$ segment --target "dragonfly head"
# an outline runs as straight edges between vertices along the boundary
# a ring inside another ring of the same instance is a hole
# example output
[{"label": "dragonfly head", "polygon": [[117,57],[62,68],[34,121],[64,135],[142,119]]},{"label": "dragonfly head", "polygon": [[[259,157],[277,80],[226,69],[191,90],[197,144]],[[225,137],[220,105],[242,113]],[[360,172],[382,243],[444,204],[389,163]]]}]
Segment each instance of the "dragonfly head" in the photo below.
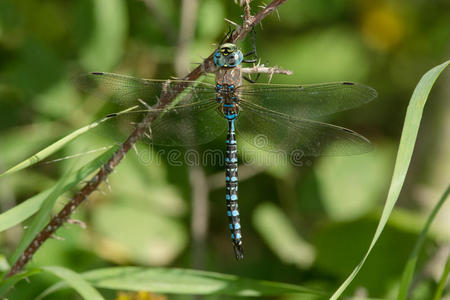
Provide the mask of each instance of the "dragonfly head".
[{"label": "dragonfly head", "polygon": [[219,67],[232,68],[238,66],[243,60],[243,56],[242,52],[238,49],[236,45],[231,43],[227,43],[220,45],[220,47],[215,51],[214,56],[214,63]]}]

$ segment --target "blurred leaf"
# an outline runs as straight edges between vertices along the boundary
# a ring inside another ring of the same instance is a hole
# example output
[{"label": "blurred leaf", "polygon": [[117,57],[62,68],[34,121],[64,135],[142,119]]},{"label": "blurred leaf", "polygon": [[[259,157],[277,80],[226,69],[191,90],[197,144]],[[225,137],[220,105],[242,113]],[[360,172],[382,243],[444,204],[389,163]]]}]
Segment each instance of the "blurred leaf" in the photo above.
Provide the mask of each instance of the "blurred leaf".
[{"label": "blurred leaf", "polygon": [[400,285],[399,293],[397,298],[398,300],[407,299],[408,291],[411,285],[412,278],[414,274],[415,268],[420,251],[422,247],[430,226],[435,217],[446,200],[450,192],[450,187],[449,185],[441,198],[433,209],[430,215],[421,232],[412,252],[404,269]]},{"label": "blurred leaf", "polygon": [[5,272],[9,270],[10,268],[10,266],[6,257],[2,254],[0,254],[0,272]]},{"label": "blurred leaf", "polygon": [[0,153],[2,161],[2,164],[11,164],[26,156],[30,155],[32,152],[44,147],[54,140],[55,136],[59,136],[64,133],[60,131],[64,128],[58,124],[55,127],[55,123],[51,122],[35,122],[34,124],[15,127],[10,129],[1,131],[1,146]]},{"label": "blurred leaf", "polygon": [[53,51],[54,50],[49,48],[40,41],[33,38],[28,38],[24,44],[20,48],[20,57],[11,76],[15,85],[18,87],[25,97],[33,97],[51,87],[62,78],[64,70],[64,66],[61,60],[56,55]]},{"label": "blurred leaf", "polygon": [[[356,34],[346,28],[340,27],[326,30],[317,30],[294,39],[286,40],[278,40],[277,43],[272,43],[264,46],[265,52],[260,51],[259,55],[270,58],[270,64],[288,68],[294,71],[293,76],[281,77],[274,77],[273,82],[278,84],[281,79],[283,83],[305,83],[346,80],[351,81],[359,81],[364,80],[369,70],[369,59]],[[280,44],[284,45],[280,54]]]},{"label": "blurred leaf", "polygon": [[15,283],[17,283],[23,279],[27,279],[31,276],[42,272],[42,270],[38,269],[29,269],[31,270],[24,271],[7,278],[0,281],[0,297],[4,296],[9,290],[11,288],[17,284]]},{"label": "blurred leaf", "polygon": [[415,89],[408,106],[396,161],[392,178],[391,184],[381,218],[371,243],[366,253],[354,270],[335,292],[330,299],[334,300],[338,299],[353,280],[366,261],[374,246],[377,242],[387,222],[391,212],[397,200],[404,182],[411,159],[424,107],[431,89],[440,73],[450,64],[450,60],[444,63],[435,67],[426,73],[421,79]]},{"label": "blurred leaf", "polygon": [[162,157],[152,147],[147,144],[142,143],[137,145],[138,154],[131,153],[127,156],[127,160],[122,162],[115,171],[117,172],[110,177],[110,182],[114,192],[114,197],[122,203],[122,204],[158,214],[169,216],[184,216],[187,210],[187,205],[181,196],[177,186],[168,182],[167,177],[167,169]]},{"label": "blurred leaf", "polygon": [[[56,187],[46,190],[28,199],[0,215],[0,232],[1,232],[16,225],[25,220],[38,211],[45,200],[53,193]],[[90,174],[102,166],[119,147],[116,146],[96,158],[72,174],[68,175],[61,189],[61,193],[66,192],[86,178]]]},{"label": "blurred leaf", "polygon": [[128,23],[126,2],[119,0],[92,0],[94,24],[92,28],[89,28],[90,32],[89,40],[82,50],[80,61],[85,69],[94,71],[109,70],[118,63],[125,50],[125,42],[127,35]]},{"label": "blurred leaf", "polygon": [[[259,141],[255,141],[258,137],[257,135],[254,142],[249,140],[241,138],[238,134],[237,138],[238,152],[241,161],[240,165],[250,165],[259,168],[264,169],[264,171],[272,175],[281,179],[285,179],[289,175],[292,170],[292,166],[290,163],[292,158],[284,151],[280,151],[276,149],[265,151],[257,148],[254,144],[258,145]],[[262,143],[267,143],[267,141],[263,140]],[[264,136],[263,139],[266,139]]]},{"label": "blurred leaf", "polygon": [[[73,140],[79,136],[96,127],[102,123],[112,118],[105,117],[105,118],[78,129],[59,140],[47,147],[25,160],[6,171],[0,174],[0,177],[11,174],[23,169],[35,164],[36,163],[41,161],[50,155],[54,153]],[[117,113],[117,115],[124,112],[134,109],[136,107],[133,107],[126,110]]]},{"label": "blurred leaf", "polygon": [[54,284],[46,289],[35,298],[35,300],[41,300],[48,296],[49,295],[55,292],[68,287],[67,283],[65,281],[61,281],[55,284]]},{"label": "blurred leaf", "polygon": [[223,21],[224,17],[224,6],[222,1],[214,0],[210,0],[208,1],[203,1],[201,2],[197,18],[198,22],[197,29],[200,40],[213,40],[223,31],[224,27]]},{"label": "blurred leaf", "polygon": [[114,267],[90,271],[83,274],[83,278],[97,287],[102,288],[119,290],[140,291],[149,291],[157,293],[179,294],[245,296],[271,296],[293,294],[302,294],[316,296],[316,299],[324,299],[324,293],[319,291],[300,286],[276,282],[254,280],[237,276],[204,271],[184,269],[175,269],[131,267]]},{"label": "blurred leaf", "polygon": [[[281,19],[283,25],[293,28],[300,28],[306,24],[318,22],[329,22],[337,17],[348,8],[349,5],[347,0],[304,0],[300,1],[288,1],[278,9]],[[275,16],[274,18],[268,18],[274,24],[272,25],[277,26],[278,21]]]},{"label": "blurred leaf", "polygon": [[294,264],[301,268],[307,268],[311,266],[315,259],[315,253],[314,248],[303,239],[296,231],[292,224],[288,222],[289,218],[277,207],[270,203],[266,202],[259,205],[255,210],[253,214],[253,225],[274,253],[285,263]]},{"label": "blurred leaf", "polygon": [[62,176],[55,186],[43,201],[38,214],[35,217],[26,231],[10,259],[11,265],[14,265],[17,261],[23,254],[25,250],[32,241],[37,234],[43,229],[45,225],[48,221],[50,217],[53,206],[57,199],[63,192],[69,178],[70,172],[68,172]]},{"label": "blurred leaf", "polygon": [[[372,214],[357,220],[337,223],[333,222],[320,226],[311,234],[313,238],[312,243],[315,248],[317,257],[314,266],[321,272],[334,277],[338,281],[343,281],[354,268],[359,259],[364,253],[367,246],[371,239],[369,233],[374,231],[378,222],[379,214]],[[383,238],[379,240],[365,263],[364,267],[353,281],[349,293],[353,293],[353,288],[363,287],[372,296],[386,297],[386,292],[392,288],[392,282],[398,282],[404,267],[404,261],[414,244],[416,236],[419,231],[405,230],[392,224],[396,216],[393,214],[383,232]],[[382,278],[384,280],[376,280]],[[387,297],[390,299],[395,297]]]},{"label": "blurred leaf", "polygon": [[441,278],[438,286],[436,290],[435,295],[433,300],[440,300],[442,295],[447,282],[448,277],[450,273],[450,259],[448,258]]},{"label": "blurred leaf", "polygon": [[388,184],[387,179],[390,171],[392,154],[391,147],[384,145],[377,145],[376,150],[366,154],[347,157],[321,157],[315,169],[317,176],[322,203],[327,213],[332,220],[347,220],[357,218],[367,213],[377,205]]},{"label": "blurred leaf", "polygon": [[35,111],[40,113],[40,115],[45,116],[49,116],[56,119],[60,119],[65,117],[73,113],[74,108],[77,104],[76,100],[78,99],[72,87],[67,80],[61,80],[48,89],[44,92],[37,95],[36,99],[33,104]]},{"label": "blurred leaf", "polygon": [[104,299],[100,293],[94,288],[80,275],[66,268],[59,267],[55,266],[48,266],[40,268],[43,270],[49,272],[59,277],[69,284],[72,288],[76,290],[84,299],[93,300],[99,300]]},{"label": "blurred leaf", "polygon": [[135,208],[124,205],[106,205],[96,208],[96,213],[92,216],[94,229],[101,234],[103,238],[96,250],[98,251],[101,256],[118,262],[134,261],[143,264],[164,265],[172,261],[179,255],[186,245],[187,241],[187,234],[185,228],[178,222],[171,218],[165,217],[152,213],[150,209]]}]

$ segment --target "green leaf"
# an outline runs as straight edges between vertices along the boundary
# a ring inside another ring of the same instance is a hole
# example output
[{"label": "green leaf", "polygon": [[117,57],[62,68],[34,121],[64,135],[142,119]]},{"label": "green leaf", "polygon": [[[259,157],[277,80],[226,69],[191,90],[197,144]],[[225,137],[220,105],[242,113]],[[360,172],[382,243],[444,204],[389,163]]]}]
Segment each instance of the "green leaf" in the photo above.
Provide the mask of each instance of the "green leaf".
[{"label": "green leaf", "polygon": [[[321,202],[330,219],[339,221],[356,219],[367,213],[375,207],[383,196],[389,184],[388,178],[391,172],[391,163],[395,153],[391,145],[377,144],[377,150],[363,155],[336,157],[321,157],[314,169],[318,183]],[[365,172],[360,172],[362,167]]]},{"label": "green leaf", "polygon": [[[39,269],[32,269],[30,270],[26,270],[28,271],[18,273],[12,276],[2,280],[0,283],[0,297],[5,295],[11,287],[12,287],[17,283],[23,279],[26,279],[33,275],[43,272]],[[5,298],[0,298],[3,299]]]},{"label": "green leaf", "polygon": [[[41,161],[50,155],[54,153],[73,140],[79,136],[96,127],[102,123],[106,121],[111,119],[111,117],[106,117],[98,121],[94,122],[75,131],[71,133],[30,157],[1,174],[0,173],[0,178],[6,175],[11,174],[35,164],[36,163]],[[134,109],[138,107],[136,106],[132,107],[117,113],[114,115],[119,115]]]},{"label": "green leaf", "polygon": [[[138,207],[131,207],[128,205],[117,205],[106,205],[97,207],[95,215],[92,218],[92,228],[106,240],[111,242],[121,249],[120,258],[140,264],[162,265],[171,263],[185,248],[188,242],[188,235],[183,225],[174,219],[159,215]],[[111,259],[116,253],[111,247],[105,246],[109,248],[97,249],[100,256],[109,256]]]},{"label": "green leaf", "polygon": [[302,268],[307,268],[311,266],[315,259],[316,254],[312,246],[305,241],[296,231],[293,225],[288,222],[288,217],[276,206],[267,202],[259,205],[255,210],[253,216],[253,224],[268,245],[277,256],[283,261],[290,264],[294,264]]},{"label": "green leaf", "polygon": [[54,284],[46,289],[38,295],[35,299],[36,300],[41,300],[53,293],[62,289],[68,288],[68,284],[66,282],[62,281],[58,282],[59,283]]},{"label": "green leaf", "polygon": [[424,107],[431,89],[440,73],[450,64],[450,60],[444,63],[435,67],[426,73],[421,79],[415,89],[408,106],[398,152],[391,183],[382,215],[371,243],[366,253],[360,262],[349,276],[334,293],[330,299],[334,300],[338,299],[353,280],[365,262],[379,238],[387,222],[393,208],[397,200],[403,185],[411,159]]},{"label": "green leaf", "polygon": [[445,266],[443,275],[442,276],[437,289],[433,300],[440,300],[445,287],[450,271],[450,259],[447,259],[447,262]]},{"label": "green leaf", "polygon": [[93,300],[102,300],[104,299],[100,293],[94,288],[80,275],[68,269],[60,267],[54,266],[48,266],[40,268],[43,270],[49,272],[59,277],[65,281],[69,285],[77,291],[84,299]]},{"label": "green leaf", "polygon": [[[28,199],[20,204],[1,214],[0,215],[0,232],[1,232],[14,226],[27,219],[39,210],[42,204],[51,194],[54,191],[55,187],[44,191]],[[77,171],[69,175],[65,181],[61,191],[63,193],[69,190],[86,178],[90,174],[102,166],[111,156],[117,149],[117,147],[113,147],[84,166]]]},{"label": "green leaf", "polygon": [[450,186],[448,186],[446,190],[432,211],[420,234],[418,239],[410,256],[403,272],[402,278],[400,286],[399,293],[397,299],[399,300],[406,299],[407,297],[409,287],[411,284],[412,279],[419,254],[428,232],[430,226],[435,217],[447,198],[450,192]]},{"label": "green leaf", "polygon": [[[245,278],[232,275],[204,271],[185,269],[165,268],[121,267],[110,267],[91,271],[83,273],[83,278],[96,287],[115,290],[144,291],[168,294],[201,295],[219,295],[255,297],[260,296],[299,295],[308,299],[327,299],[326,295],[323,292],[297,285],[287,284],[278,282],[262,281]],[[50,287],[38,297],[42,297],[60,289],[67,288],[67,284],[60,282]]]},{"label": "green leaf", "polygon": [[[69,181],[72,177],[68,171],[57,183],[48,195],[43,201],[39,211],[26,231],[15,251],[10,260],[12,266],[19,258],[37,234],[39,232],[44,228],[45,224],[49,221],[51,212],[55,202],[60,195],[64,193],[66,187]],[[75,176],[78,180],[83,180],[85,177],[78,178]],[[100,159],[96,162],[100,163]]]},{"label": "green leaf", "polygon": [[43,202],[40,210],[33,220],[30,226],[26,230],[24,235],[15,250],[10,260],[12,266],[14,265],[21,256],[37,234],[42,230],[50,218],[51,211],[58,197],[63,193],[63,189],[67,182],[69,175],[69,171],[61,178]]},{"label": "green leaf", "polygon": [[237,296],[269,296],[295,294],[302,294],[317,297],[314,299],[321,299],[325,298],[322,292],[301,286],[276,282],[262,281],[239,277],[237,276],[196,270],[182,269],[128,267],[111,267],[91,271],[83,274],[83,278],[96,287],[117,290],[144,291],[149,291],[157,293],[182,294],[211,295],[211,294]]},{"label": "green leaf", "polygon": [[110,70],[120,59],[124,52],[125,46],[125,41],[127,36],[128,24],[126,2],[119,0],[96,0],[91,2],[93,6],[93,18],[94,26],[90,28],[89,35],[89,40],[82,52],[80,61],[85,69],[92,70]]}]

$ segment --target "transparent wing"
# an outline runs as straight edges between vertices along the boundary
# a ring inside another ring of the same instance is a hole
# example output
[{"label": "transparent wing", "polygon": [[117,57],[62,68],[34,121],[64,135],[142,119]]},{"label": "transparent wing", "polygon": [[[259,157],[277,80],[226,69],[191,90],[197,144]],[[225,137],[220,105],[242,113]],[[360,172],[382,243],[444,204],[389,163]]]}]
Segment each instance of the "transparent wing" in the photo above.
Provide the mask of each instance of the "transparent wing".
[{"label": "transparent wing", "polygon": [[350,109],[368,102],[375,98],[377,94],[375,90],[362,84],[347,82],[338,82],[336,83],[326,83],[307,85],[285,85],[255,84],[244,86],[239,88],[241,98],[256,105],[297,118],[304,118],[308,119],[328,115],[333,113]]},{"label": "transparent wing", "polygon": [[257,106],[249,102],[241,101],[241,110],[237,120],[237,129],[239,136],[257,148],[268,151],[275,151],[280,150],[285,151],[288,156],[297,155],[308,156],[331,155],[353,155],[367,152],[371,150],[372,146],[368,140],[357,133],[345,128],[315,121],[304,119],[296,119],[284,114],[277,113]]},{"label": "transparent wing", "polygon": [[118,141],[123,141],[134,129],[137,123],[141,122],[148,114],[152,115],[154,119],[151,123],[143,138],[144,141],[154,145],[173,146],[192,146],[207,143],[213,140],[226,131],[226,122],[218,113],[216,100],[206,100],[187,105],[178,106],[166,109],[146,109],[140,110],[138,109],[116,115],[111,113],[111,119],[100,129],[102,134],[106,132],[111,137]]},{"label": "transparent wing", "polygon": [[169,82],[166,80],[143,79],[124,75],[102,72],[95,72],[93,73],[85,74],[75,78],[74,83],[76,87],[83,91],[96,94],[100,97],[106,100],[111,100],[121,105],[128,106],[136,105],[139,99],[146,102],[150,106],[156,104],[163,91],[166,95],[171,96],[175,95],[179,93],[178,89],[181,84],[190,84],[184,90],[182,96],[176,104],[184,104],[196,101],[215,98],[215,90],[214,86],[210,84],[190,81],[173,80]]},{"label": "transparent wing", "polygon": [[221,117],[217,108],[218,106],[215,100],[210,101],[186,107],[174,108],[162,112],[151,125],[150,131],[150,143],[157,145],[172,146],[182,145],[189,146],[207,143],[215,139],[226,131],[227,125],[226,120]]}]

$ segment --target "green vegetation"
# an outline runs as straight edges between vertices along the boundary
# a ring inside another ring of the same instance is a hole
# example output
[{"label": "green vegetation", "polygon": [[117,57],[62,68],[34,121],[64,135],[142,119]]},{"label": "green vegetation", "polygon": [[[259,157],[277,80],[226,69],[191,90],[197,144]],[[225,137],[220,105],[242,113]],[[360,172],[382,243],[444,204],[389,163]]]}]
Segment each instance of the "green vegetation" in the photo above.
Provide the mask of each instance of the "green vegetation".
[{"label": "green vegetation", "polygon": [[[160,295],[178,299],[198,295],[218,299],[242,296],[287,299],[338,299],[344,296],[354,299],[441,299],[448,294],[449,257],[445,246],[450,239],[448,224],[449,165],[448,160],[449,81],[450,7],[448,1],[382,2],[358,1],[290,0],[278,8],[280,21],[275,14],[268,17],[256,29],[256,45],[261,62],[293,70],[293,76],[274,75],[272,83],[310,83],[332,81],[355,81],[374,87],[380,95],[373,102],[351,111],[336,114],[324,121],[356,130],[371,140],[375,151],[358,156],[305,158],[297,167],[265,160],[265,153],[249,157],[254,163],[240,166],[240,205],[245,254],[244,262],[235,262],[225,215],[223,165],[200,162],[199,167],[173,160],[169,149],[139,143],[118,166],[108,180],[79,207],[72,217],[82,221],[64,225],[42,246],[25,267],[24,271],[0,282],[0,294],[12,299],[155,299]],[[117,137],[122,135],[115,126],[118,121],[103,116],[127,109],[79,92],[70,80],[78,74],[93,71],[104,71],[158,79],[170,78],[210,54],[228,29],[224,18],[241,23],[242,8],[231,1],[213,0],[201,1],[195,14],[194,35],[188,38],[184,52],[179,49],[175,40],[182,22],[179,1],[153,1],[157,6],[149,9],[143,1],[87,0],[69,2],[25,0],[2,0],[0,6],[0,271],[6,274],[32,240],[107,160],[117,149]],[[204,236],[190,219],[196,214],[202,194],[208,201]],[[220,138],[195,150],[202,154],[213,148],[224,152],[224,139]],[[240,46],[247,51],[252,47],[248,37]],[[258,12],[261,2],[252,2],[252,13]],[[181,65],[175,58],[185,55]],[[265,82],[269,78],[262,76],[258,81]],[[76,155],[73,159],[57,160]]]}]

